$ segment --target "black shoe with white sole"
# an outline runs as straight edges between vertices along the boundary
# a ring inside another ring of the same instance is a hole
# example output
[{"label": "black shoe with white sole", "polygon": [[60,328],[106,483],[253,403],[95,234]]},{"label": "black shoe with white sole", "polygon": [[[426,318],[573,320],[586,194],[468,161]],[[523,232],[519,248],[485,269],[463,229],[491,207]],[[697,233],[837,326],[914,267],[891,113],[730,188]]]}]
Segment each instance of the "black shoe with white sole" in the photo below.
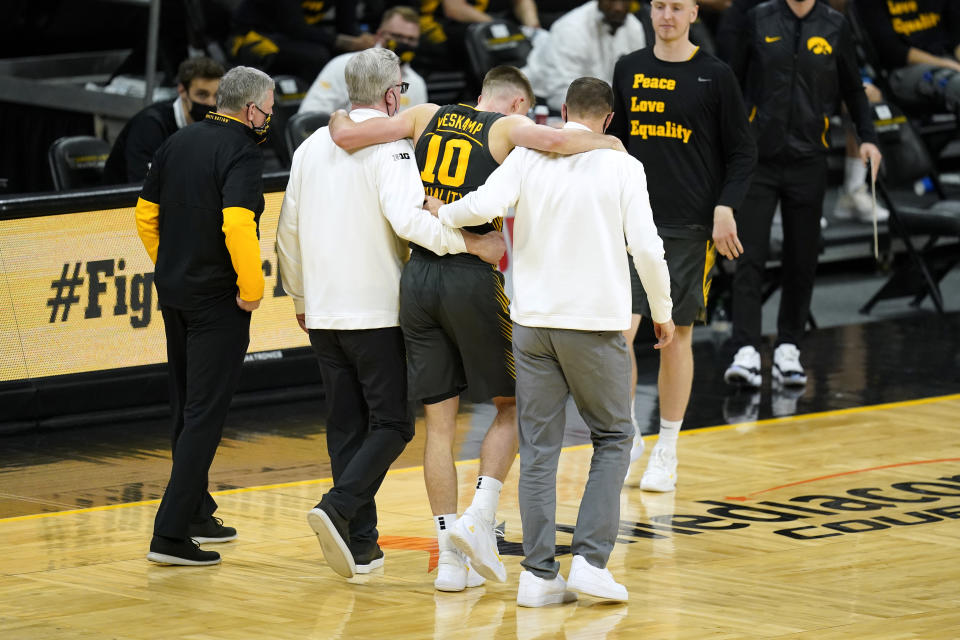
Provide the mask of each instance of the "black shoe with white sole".
[{"label": "black shoe with white sole", "polygon": [[315,533],[321,546],[325,560],[336,573],[346,578],[351,578],[357,573],[356,564],[347,544],[349,537],[349,522],[343,517],[331,506],[322,501],[307,514],[308,522]]},{"label": "black shoe with white sole", "polygon": [[190,523],[188,532],[190,537],[198,544],[209,543],[218,543],[231,541],[237,539],[237,532],[235,528],[224,526],[222,520],[211,515],[206,519],[200,522]]},{"label": "black shoe with white sole", "polygon": [[187,566],[201,566],[218,564],[222,561],[219,553],[200,549],[198,544],[189,539],[183,540],[176,540],[155,535],[152,539],[147,559],[152,562],[163,564]]},{"label": "black shoe with white sole", "polygon": [[366,574],[370,573],[374,570],[383,567],[384,563],[384,554],[379,545],[374,545],[369,551],[353,555],[357,574]]}]

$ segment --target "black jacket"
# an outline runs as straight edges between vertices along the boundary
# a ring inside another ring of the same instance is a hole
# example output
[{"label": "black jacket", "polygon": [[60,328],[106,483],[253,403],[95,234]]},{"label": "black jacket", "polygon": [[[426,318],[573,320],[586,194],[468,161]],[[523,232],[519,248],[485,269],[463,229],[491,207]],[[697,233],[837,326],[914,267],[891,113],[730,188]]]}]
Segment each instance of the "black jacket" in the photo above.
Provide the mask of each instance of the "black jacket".
[{"label": "black jacket", "polygon": [[262,175],[264,160],[258,144],[261,140],[248,126],[213,111],[202,121],[179,130],[158,149],[140,195],[141,199],[157,205],[159,242],[154,278],[160,305],[183,309],[200,309],[237,293],[241,270],[234,266],[235,262],[252,261],[259,267],[259,249],[248,254],[232,253],[229,246],[238,217],[251,218],[257,227],[264,205]]},{"label": "black jacket", "polygon": [[829,117],[839,112],[839,103],[842,98],[855,123],[860,142],[876,142],[869,106],[863,90],[850,28],[844,16],[820,0],[802,20],[795,15],[784,0],[768,0],[744,13],[742,28],[735,42],[725,42],[721,48],[731,53],[731,65],[743,88],[746,107],[761,158],[804,158],[823,153],[829,148]]},{"label": "black jacket", "polygon": [[114,143],[104,168],[103,184],[121,184],[142,182],[147,174],[151,162],[156,151],[178,128],[174,113],[174,108],[180,108],[179,98],[176,105],[172,100],[155,103],[138,112],[123,128]]}]

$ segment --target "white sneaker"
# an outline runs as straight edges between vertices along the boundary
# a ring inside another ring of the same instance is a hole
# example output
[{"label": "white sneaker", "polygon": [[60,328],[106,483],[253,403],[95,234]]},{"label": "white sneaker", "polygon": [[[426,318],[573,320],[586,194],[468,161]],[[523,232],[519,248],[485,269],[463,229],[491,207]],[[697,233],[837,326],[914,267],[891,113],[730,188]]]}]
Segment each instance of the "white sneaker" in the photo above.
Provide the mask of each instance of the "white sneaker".
[{"label": "white sneaker", "polygon": [[630,462],[631,464],[642,457],[645,449],[645,443],[639,427],[634,419],[634,431],[633,444],[630,451]]},{"label": "white sneaker", "polygon": [[484,521],[471,506],[464,513],[454,524],[449,533],[449,540],[459,551],[469,559],[476,572],[485,578],[501,582],[506,582],[507,573],[498,552],[494,523]]},{"label": "white sneaker", "polygon": [[573,559],[567,582],[568,589],[579,593],[603,599],[624,602],[628,601],[628,593],[626,587],[616,582],[609,570],[597,568],[591,565],[582,556],[576,555]]},{"label": "white sneaker", "polygon": [[437,576],[434,582],[435,589],[447,592],[458,592],[468,588],[481,586],[485,583],[485,579],[472,569],[469,562],[458,550],[440,551],[437,569]]},{"label": "white sneaker", "polygon": [[527,607],[541,607],[546,605],[567,603],[577,601],[577,594],[567,590],[567,586],[562,576],[558,576],[551,580],[543,579],[526,570],[520,573],[517,600],[518,606]]},{"label": "white sneaker", "polygon": [[655,446],[650,456],[647,467],[641,479],[640,486],[642,490],[658,492],[670,492],[675,490],[677,476],[676,472],[677,466],[677,459],[675,451],[668,451],[666,447]]},{"label": "white sneaker", "polygon": [[773,365],[773,380],[787,387],[794,386],[802,386],[806,384],[807,378],[801,365],[799,357],[800,353],[798,348],[794,344],[784,343],[778,346],[774,352]]},{"label": "white sneaker", "polygon": [[733,362],[726,370],[724,374],[724,380],[727,384],[755,388],[759,388],[762,383],[760,353],[752,346],[742,346],[736,353]]},{"label": "white sneaker", "polygon": [[[838,198],[834,211],[834,216],[839,219],[855,220],[861,222],[873,222],[873,199],[866,184],[861,184],[852,192],[843,192]],[[877,203],[877,222],[886,222],[889,218],[889,211],[881,205]]]}]

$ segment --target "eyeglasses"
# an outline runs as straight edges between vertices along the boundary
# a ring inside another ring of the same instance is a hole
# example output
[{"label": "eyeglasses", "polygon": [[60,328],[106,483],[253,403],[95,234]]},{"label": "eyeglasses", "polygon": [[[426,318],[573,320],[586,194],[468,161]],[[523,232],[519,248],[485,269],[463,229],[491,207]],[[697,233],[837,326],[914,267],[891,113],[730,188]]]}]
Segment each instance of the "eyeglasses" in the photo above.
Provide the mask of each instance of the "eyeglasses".
[{"label": "eyeglasses", "polygon": [[254,102],[250,102],[246,104],[246,107],[253,106],[259,111],[266,117],[269,117],[273,114],[269,114],[266,112],[261,108]]},{"label": "eyeglasses", "polygon": [[399,83],[391,86],[391,88],[396,87],[400,87],[400,93],[404,95],[407,91],[409,87],[409,83],[407,82],[401,82]]}]

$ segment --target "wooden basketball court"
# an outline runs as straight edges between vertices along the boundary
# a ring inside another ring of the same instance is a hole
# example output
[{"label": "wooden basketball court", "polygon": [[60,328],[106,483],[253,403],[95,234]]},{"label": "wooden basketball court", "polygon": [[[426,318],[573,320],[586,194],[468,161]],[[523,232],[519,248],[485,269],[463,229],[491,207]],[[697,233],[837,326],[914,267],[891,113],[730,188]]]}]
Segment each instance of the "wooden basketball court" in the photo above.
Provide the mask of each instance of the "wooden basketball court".
[{"label": "wooden basketball court", "polygon": [[[957,434],[959,395],[682,432],[677,494],[645,494],[636,486],[644,464],[637,463],[622,493],[622,530],[608,568],[631,591],[628,605],[614,605],[582,599],[578,604],[521,610],[514,603],[521,556],[515,466],[504,488],[499,516],[507,522],[501,551],[509,572],[508,582],[450,594],[433,591],[436,543],[419,466],[391,471],[378,498],[381,539],[387,557],[384,571],[346,581],[328,569],[304,516],[330,483],[322,478],[217,492],[220,516],[240,530],[238,541],[214,546],[224,556],[222,565],[196,568],[157,566],[144,560],[157,504],[154,500],[0,519],[0,638],[18,638],[223,638],[798,638],[960,638],[960,439]],[[564,449],[559,475],[558,542],[563,573],[569,568],[568,543],[591,454],[588,444]],[[463,509],[477,471],[475,461],[459,462]]]}]

